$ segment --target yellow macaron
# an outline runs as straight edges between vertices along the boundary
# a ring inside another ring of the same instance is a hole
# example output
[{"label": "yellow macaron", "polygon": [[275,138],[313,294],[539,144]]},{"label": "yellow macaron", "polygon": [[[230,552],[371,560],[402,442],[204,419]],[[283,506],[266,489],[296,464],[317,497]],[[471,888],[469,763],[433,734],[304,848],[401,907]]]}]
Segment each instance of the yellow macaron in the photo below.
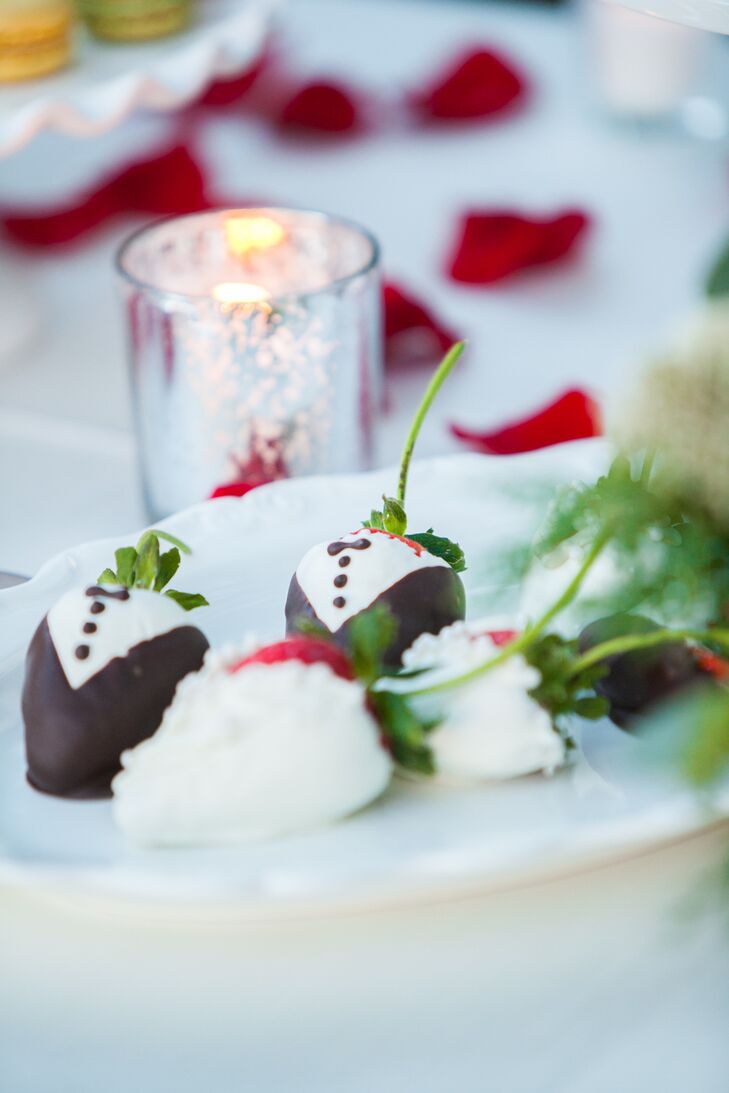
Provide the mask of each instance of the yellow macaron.
[{"label": "yellow macaron", "polygon": [[53,73],[68,64],[71,56],[72,32],[72,18],[71,9],[66,0],[0,0],[0,82],[13,82],[32,79]]}]

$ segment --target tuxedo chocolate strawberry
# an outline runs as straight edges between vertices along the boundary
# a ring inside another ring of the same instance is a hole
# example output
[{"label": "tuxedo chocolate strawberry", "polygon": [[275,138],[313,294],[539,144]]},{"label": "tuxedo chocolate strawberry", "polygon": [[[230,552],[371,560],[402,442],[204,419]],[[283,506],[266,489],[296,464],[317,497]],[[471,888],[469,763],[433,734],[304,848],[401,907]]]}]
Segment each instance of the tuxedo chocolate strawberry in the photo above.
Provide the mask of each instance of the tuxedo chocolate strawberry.
[{"label": "tuxedo chocolate strawberry", "polygon": [[49,794],[72,797],[109,796],[111,779],[119,769],[121,752],[153,734],[182,677],[200,668],[209,644],[201,630],[189,624],[186,609],[206,603],[202,597],[173,592],[159,594],[180,563],[179,540],[167,554],[159,555],[159,533],[147,532],[138,545],[117,551],[117,573],[105,569],[97,584],[70,590],[52,607],[35,632],[28,651],[22,700],[29,784]]},{"label": "tuxedo chocolate strawberry", "polygon": [[430,383],[410,429],[402,457],[396,497],[383,497],[383,510],[374,510],[360,529],[312,547],[303,558],[291,580],[286,606],[287,634],[292,635],[318,626],[329,633],[340,647],[349,648],[352,622],[364,611],[381,605],[387,609],[397,624],[393,638],[384,652],[384,664],[391,668],[399,665],[402,652],[422,633],[437,633],[444,627],[465,617],[465,590],[458,574],[466,568],[463,553],[457,544],[432,532],[408,533],[404,504],[409,466],[419,429],[437,392],[463,351],[463,343],[457,343],[447,354]]}]

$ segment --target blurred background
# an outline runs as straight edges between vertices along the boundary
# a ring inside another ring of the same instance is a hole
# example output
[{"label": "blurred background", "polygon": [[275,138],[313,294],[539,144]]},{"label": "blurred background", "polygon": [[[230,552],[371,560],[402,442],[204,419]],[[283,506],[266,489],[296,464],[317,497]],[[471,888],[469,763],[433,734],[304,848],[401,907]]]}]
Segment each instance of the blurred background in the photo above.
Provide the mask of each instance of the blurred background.
[{"label": "blurred background", "polygon": [[[497,3],[450,0],[294,0],[276,5],[249,0],[202,0],[185,14],[192,24],[173,37],[129,44],[101,40],[78,28],[70,68],[42,79],[0,85],[0,285],[2,292],[0,335],[0,568],[30,573],[49,555],[78,540],[126,532],[145,521],[138,479],[126,359],[126,330],[112,271],[115,252],[128,233],[157,216],[213,204],[259,203],[310,207],[353,218],[381,241],[383,274],[447,330],[470,341],[468,357],[426,427],[420,454],[462,448],[446,427],[454,419],[465,428],[492,429],[578,385],[603,396],[672,325],[682,321],[701,296],[703,280],[729,226],[729,41],[716,33],[657,19],[602,0],[573,3]],[[448,267],[467,211],[550,217],[575,209],[590,225],[568,259],[483,283],[457,282]],[[388,358],[386,411],[378,419],[376,463],[394,460],[408,413],[439,348],[425,333]],[[705,2],[702,19],[711,27],[726,23],[727,3]],[[506,73],[490,64],[458,72],[470,55],[495,54]],[[147,162],[148,171],[129,180],[128,167]],[[183,161],[164,162],[166,151],[183,148]],[[312,85],[324,94],[299,95]]]}]

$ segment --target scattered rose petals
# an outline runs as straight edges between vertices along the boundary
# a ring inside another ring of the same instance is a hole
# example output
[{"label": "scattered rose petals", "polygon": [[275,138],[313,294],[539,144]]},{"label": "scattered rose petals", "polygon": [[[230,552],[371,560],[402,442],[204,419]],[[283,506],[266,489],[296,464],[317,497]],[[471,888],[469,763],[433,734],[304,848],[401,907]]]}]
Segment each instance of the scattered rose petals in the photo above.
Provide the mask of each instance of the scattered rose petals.
[{"label": "scattered rose petals", "polygon": [[589,216],[578,210],[567,210],[557,215],[543,218],[527,216],[509,211],[469,212],[462,217],[457,241],[448,265],[448,272],[452,279],[462,283],[483,285],[498,282],[520,271],[557,262],[569,255],[590,224]]},{"label": "scattered rose petals", "polygon": [[397,284],[388,282],[383,285],[383,296],[386,362],[390,367],[426,360],[431,360],[449,349],[460,338],[445,325],[423,304]]},{"label": "scattered rose petals", "polygon": [[421,118],[442,121],[476,119],[491,116],[514,105],[526,96],[527,84],[525,79],[502,54],[487,48],[480,48],[460,55],[437,77],[434,83],[418,92],[412,93],[408,98],[410,106]]},{"label": "scattered rose petals", "polygon": [[204,210],[215,204],[210,198],[204,172],[190,149],[182,144],[160,154],[134,163],[104,180],[95,189],[86,191],[66,204],[44,213],[30,212],[15,208],[0,209],[0,221],[7,235],[15,242],[33,248],[53,247],[70,243],[117,215],[131,212],[158,215],[173,215]]},{"label": "scattered rose petals", "polygon": [[361,111],[353,94],[341,85],[324,81],[308,83],[296,90],[280,109],[278,123],[281,128],[288,130],[309,131],[318,133],[339,134],[352,131],[361,127],[362,122]]},{"label": "scattered rose petals", "polygon": [[450,426],[452,434],[476,450],[487,454],[508,455],[531,451],[568,441],[599,436],[602,432],[602,416],[599,405],[590,395],[579,389],[571,389],[534,414],[496,430],[488,431],[474,431],[455,425]]}]

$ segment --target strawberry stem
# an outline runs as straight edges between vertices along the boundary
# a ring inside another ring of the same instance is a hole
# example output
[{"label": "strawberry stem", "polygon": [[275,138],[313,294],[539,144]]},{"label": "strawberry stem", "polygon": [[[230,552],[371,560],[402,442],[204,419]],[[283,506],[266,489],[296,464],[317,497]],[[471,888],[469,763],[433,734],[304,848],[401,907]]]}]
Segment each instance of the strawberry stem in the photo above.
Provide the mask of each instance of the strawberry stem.
[{"label": "strawberry stem", "polygon": [[608,657],[663,644],[688,640],[705,643],[713,643],[729,649],[729,630],[721,629],[702,629],[684,628],[682,629],[662,629],[643,634],[624,635],[606,641],[594,646],[577,659],[572,666],[569,674],[572,676]]},{"label": "strawberry stem", "polygon": [[534,623],[513,640],[504,646],[497,655],[490,660],[462,675],[431,686],[412,690],[411,694],[420,694],[433,693],[466,683],[485,674],[503,663],[516,653],[520,653],[528,649],[554,618],[564,610],[575,598],[585,577],[599,555],[611,538],[613,532],[608,528],[604,528],[594,541],[578,571],[563,592],[547,611]]},{"label": "strawberry stem", "polygon": [[454,344],[446,354],[427,387],[426,391],[413,419],[403,450],[401,459],[397,493],[397,501],[404,507],[405,494],[409,469],[413,451],[421,426],[438,392],[465,348],[465,342],[461,341]]}]

